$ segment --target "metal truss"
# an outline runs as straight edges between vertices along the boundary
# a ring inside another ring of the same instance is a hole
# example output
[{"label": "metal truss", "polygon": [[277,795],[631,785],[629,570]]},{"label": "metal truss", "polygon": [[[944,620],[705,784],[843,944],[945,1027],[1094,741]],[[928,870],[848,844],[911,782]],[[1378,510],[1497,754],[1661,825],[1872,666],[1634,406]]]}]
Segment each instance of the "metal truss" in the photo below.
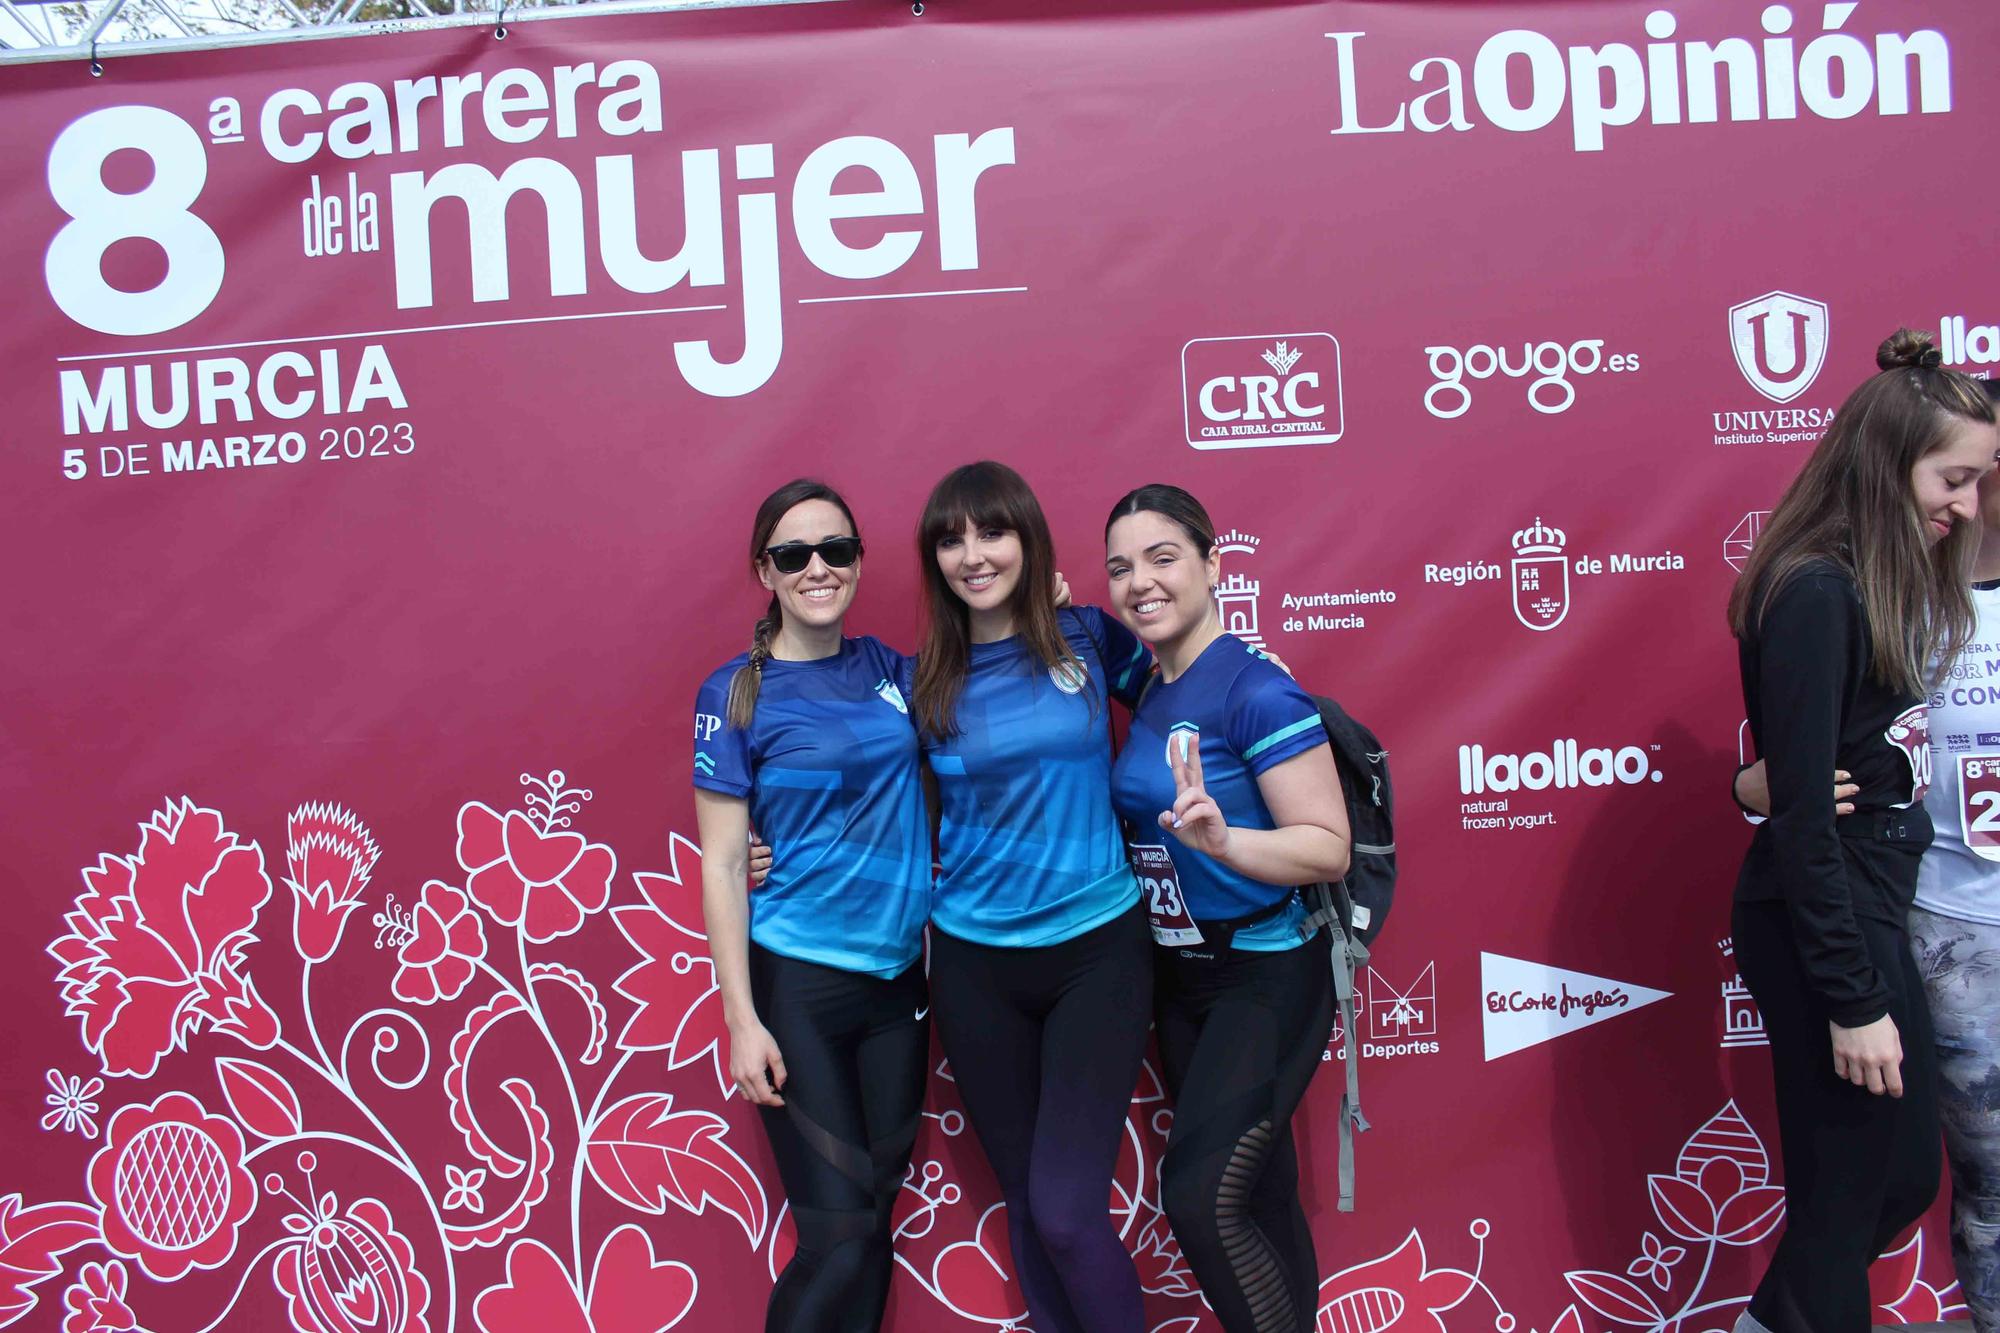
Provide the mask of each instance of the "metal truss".
[{"label": "metal truss", "polygon": [[95,77],[106,73],[108,60],[121,55],[196,50],[463,26],[488,26],[503,40],[509,24],[583,14],[650,13],[787,4],[840,3],[844,0],[0,0],[0,65],[76,59]]}]

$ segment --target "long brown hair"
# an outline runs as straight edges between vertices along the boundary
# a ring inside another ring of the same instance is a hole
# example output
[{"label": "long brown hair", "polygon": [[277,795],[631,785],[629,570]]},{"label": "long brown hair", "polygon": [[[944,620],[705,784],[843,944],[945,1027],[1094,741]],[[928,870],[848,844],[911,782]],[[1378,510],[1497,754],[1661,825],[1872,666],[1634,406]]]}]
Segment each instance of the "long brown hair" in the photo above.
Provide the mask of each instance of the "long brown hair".
[{"label": "long brown hair", "polygon": [[[819,480],[799,478],[786,483],[766,497],[757,510],[749,546],[749,563],[754,578],[776,526],[795,505],[819,499],[836,506],[846,518],[851,535],[860,536],[850,507],[834,489]],[[753,719],[764,663],[769,659],[771,642],[782,625],[781,604],[774,590],[766,610],[754,627],[748,662],[732,676],[726,708],[728,724],[740,728],[747,727]]]},{"label": "long brown hair", "polygon": [[1054,604],[1055,559],[1052,538],[1042,508],[1024,479],[1009,466],[984,460],[953,469],[936,485],[927,501],[915,535],[926,596],[927,627],[916,670],[911,703],[921,732],[939,740],[954,733],[956,705],[968,672],[970,657],[970,609],[952,590],[938,565],[936,546],[943,537],[961,533],[966,524],[1015,531],[1021,543],[1024,561],[1009,604],[1016,633],[1032,657],[1051,670],[1078,674],[1087,683],[1089,679],[1063,635]]},{"label": "long brown hair", "polygon": [[1730,628],[1740,639],[1753,634],[1774,596],[1812,559],[1830,560],[1847,571],[1856,582],[1872,641],[1871,675],[1882,684],[1908,693],[1923,694],[1932,673],[1946,668],[1970,636],[1975,616],[1966,585],[1980,537],[1977,524],[1957,523],[1949,535],[1928,547],[1910,484],[1914,464],[1944,443],[1955,419],[1994,423],[1995,407],[1978,380],[1940,365],[1930,335],[1899,328],[1876,352],[1879,371],[1853,391],[1768,519],[1732,591],[1728,609]]}]

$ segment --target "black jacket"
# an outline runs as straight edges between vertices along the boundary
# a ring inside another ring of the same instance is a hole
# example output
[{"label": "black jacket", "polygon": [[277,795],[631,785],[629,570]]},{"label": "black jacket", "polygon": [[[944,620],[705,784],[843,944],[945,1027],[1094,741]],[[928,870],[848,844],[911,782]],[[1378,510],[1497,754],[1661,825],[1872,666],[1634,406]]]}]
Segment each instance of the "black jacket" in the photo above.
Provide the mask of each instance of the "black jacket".
[{"label": "black jacket", "polygon": [[[1756,749],[1766,762],[1772,814],[1754,836],[1735,887],[1738,902],[1783,901],[1789,909],[1803,968],[1830,1018],[1845,1027],[1861,1026],[1888,1013],[1888,989],[1870,960],[1855,921],[1862,916],[1903,928],[1914,891],[1918,862],[1933,833],[1921,800],[1928,779],[1927,718],[1918,697],[1887,688],[1870,675],[1871,638],[1853,577],[1828,560],[1809,563],[1774,595],[1739,654],[1744,702]],[[1832,773],[1844,768],[1859,787],[1855,814],[1835,819]]]}]

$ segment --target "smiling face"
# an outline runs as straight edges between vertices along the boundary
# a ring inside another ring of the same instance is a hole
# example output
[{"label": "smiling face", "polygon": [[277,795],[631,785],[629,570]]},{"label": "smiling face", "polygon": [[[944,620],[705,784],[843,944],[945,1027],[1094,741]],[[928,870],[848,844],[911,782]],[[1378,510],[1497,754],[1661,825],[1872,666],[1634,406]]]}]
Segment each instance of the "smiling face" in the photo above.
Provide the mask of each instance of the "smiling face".
[{"label": "smiling face", "polygon": [[933,547],[938,568],[952,592],[974,612],[994,612],[1009,605],[1019,584],[1024,563],[1022,543],[1015,530],[978,525],[969,520],[956,532],[949,532],[938,538]]},{"label": "smiling face", "polygon": [[1118,518],[1106,533],[1106,566],[1112,606],[1122,621],[1142,640],[1153,646],[1178,639],[1203,623],[1213,610],[1212,587],[1219,577],[1219,557],[1213,550],[1204,558],[1188,532],[1173,520],[1157,512],[1143,511]]},{"label": "smiling face", "polygon": [[1928,543],[1933,545],[1950,534],[1954,524],[1971,521],[1981,513],[1981,481],[1995,470],[1995,450],[2000,447],[2000,426],[1961,417],[1952,417],[1943,443],[1919,459],[1912,469],[1910,480],[1912,495]]},{"label": "smiling face", "polygon": [[[786,624],[819,629],[840,624],[852,601],[862,565],[859,559],[846,568],[831,567],[816,553],[800,572],[789,574],[778,571],[767,554],[756,563],[759,581],[777,597]],[[767,546],[777,546],[790,543],[815,544],[833,537],[854,535],[852,526],[839,507],[827,501],[815,499],[802,502],[788,510],[773,529]]]}]

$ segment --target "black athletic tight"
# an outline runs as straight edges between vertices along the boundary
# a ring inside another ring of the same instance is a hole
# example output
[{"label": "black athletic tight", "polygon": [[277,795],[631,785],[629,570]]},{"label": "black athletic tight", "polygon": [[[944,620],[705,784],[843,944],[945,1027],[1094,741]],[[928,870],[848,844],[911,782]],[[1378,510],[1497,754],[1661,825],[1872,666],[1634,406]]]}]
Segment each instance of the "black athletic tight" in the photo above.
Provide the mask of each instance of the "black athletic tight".
[{"label": "black athletic tight", "polygon": [[1903,1097],[1873,1094],[1834,1075],[1828,1015],[1809,990],[1787,908],[1782,902],[1739,902],[1734,909],[1734,955],[1764,1018],[1772,1052],[1787,1209],[1785,1232],[1748,1307],[1751,1316],[1774,1333],[1866,1333],[1872,1322],[1867,1267],[1930,1206],[1939,1182],[1941,1148],[1935,1084],[1934,1038],[1926,996],[1903,929],[1858,917],[1861,936],[1873,965],[1886,984],[1903,1054]]},{"label": "black athletic tight", "polygon": [[1314,1246],[1299,1199],[1299,1169],[1290,1123],[1330,1038],[1335,1006],[1328,946],[1323,933],[1301,947],[1277,953],[1230,950],[1214,961],[1184,958],[1173,948],[1156,949],[1156,1026],[1163,1071],[1176,1108],[1162,1169],[1163,1204],[1184,1254],[1226,1333],[1313,1333],[1319,1275]]},{"label": "black athletic tight", "polygon": [[990,947],[959,940],[933,928],[931,983],[939,1033],[970,1120],[1006,1199],[1015,1267],[1036,1333],[1142,1333],[1145,1328],[1138,1275],[1109,1215],[1110,1186],[1145,1043],[1152,946],[1145,916],[1136,906],[1113,921],[1068,941],[1034,948]]},{"label": "black athletic tight", "polygon": [[773,954],[752,942],[749,955],[753,998],[760,1018],[776,1042],[787,1068],[783,1107],[760,1110],[793,1217],[798,1249],[780,1275],[768,1305],[765,1333],[874,1333],[881,1325],[893,1268],[891,1215],[917,1131],[927,1071],[928,1027],[922,963],[887,981]]}]

